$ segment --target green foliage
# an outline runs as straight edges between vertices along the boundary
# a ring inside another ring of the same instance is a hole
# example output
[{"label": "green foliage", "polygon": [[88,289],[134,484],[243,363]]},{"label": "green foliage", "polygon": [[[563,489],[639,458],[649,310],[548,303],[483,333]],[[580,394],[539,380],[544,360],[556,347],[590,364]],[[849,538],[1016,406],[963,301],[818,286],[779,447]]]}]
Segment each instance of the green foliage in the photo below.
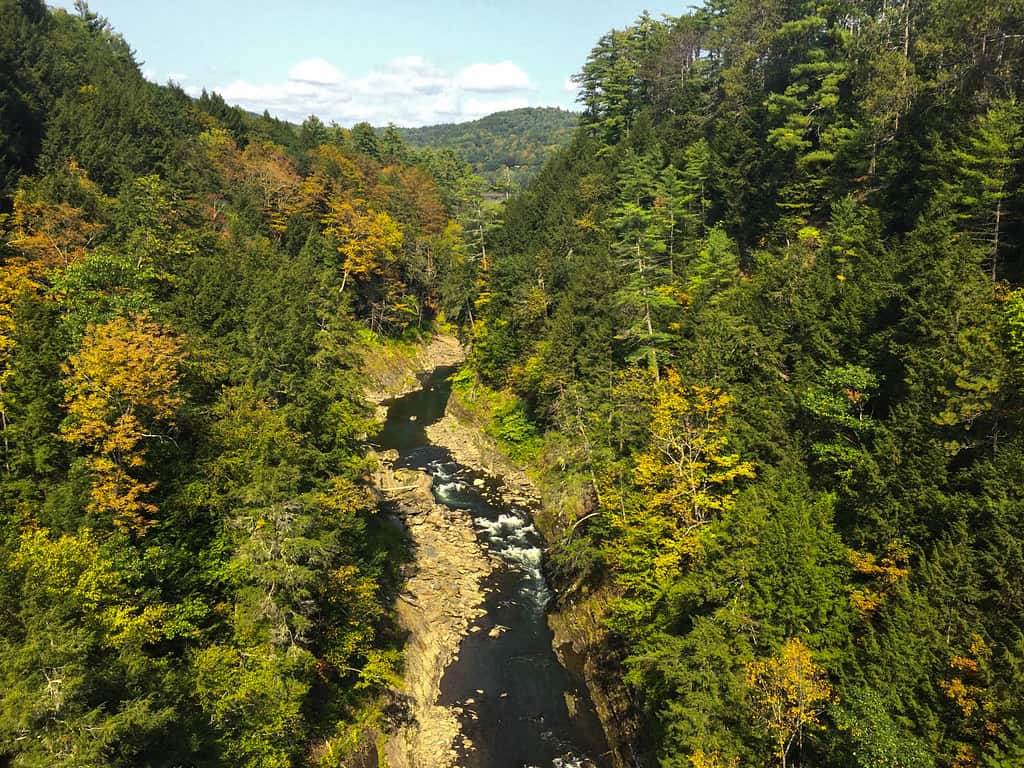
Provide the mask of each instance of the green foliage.
[{"label": "green foliage", "polygon": [[310,685],[312,658],[297,649],[289,649],[283,655],[255,648],[247,652],[228,646],[212,645],[200,651],[195,660],[196,687],[195,695],[214,728],[221,734],[218,740],[224,759],[232,764],[254,768],[260,766],[288,768],[301,749],[301,702]]},{"label": "green foliage", "polygon": [[[148,84],[124,40],[82,2],[74,15],[30,0],[0,0],[0,592],[0,764],[23,766],[308,766],[328,754],[336,765],[375,738],[403,659],[392,613],[404,546],[390,525],[377,519],[364,443],[375,422],[364,400],[361,347],[380,334],[413,338],[431,329],[438,313],[463,318],[473,306],[477,291],[468,224],[485,233],[490,223],[471,170],[452,155],[411,150],[393,129],[379,140],[368,124],[347,131],[310,117],[300,126],[230,107],[215,93],[192,100],[177,87]],[[507,414],[508,437],[526,446],[514,416]]]},{"label": "green foliage", "polygon": [[493,411],[488,431],[504,445],[512,457],[519,461],[527,460],[534,457],[539,447],[538,432],[536,427],[528,418],[522,403],[511,401],[498,407]]},{"label": "green foliage", "polygon": [[[653,765],[1004,766],[1019,764],[1024,616],[1024,449],[1021,147],[1024,16],[1019,2],[795,3],[715,0],[678,18],[641,18],[601,37],[578,77],[584,115],[539,109],[503,113],[460,128],[342,130],[312,117],[299,126],[144,81],[128,45],[83,4],[77,17],[30,0],[0,0],[0,197],[4,278],[0,286],[0,762],[15,765],[303,765],[315,749],[337,761],[382,721],[381,699],[401,664],[388,610],[399,580],[393,541],[373,513],[361,443],[372,422],[363,402],[355,346],[374,334],[413,338],[440,314],[465,326],[472,354],[453,386],[488,415],[486,428],[517,460],[536,463],[567,501],[550,515],[553,569],[575,607],[593,617],[617,719],[635,729],[639,759]],[[154,345],[174,348],[164,407],[132,398],[123,374],[162,356]]]},{"label": "green foliage", "polygon": [[[566,610],[602,619],[599,652],[615,706],[645,764],[669,766],[750,765],[956,767],[1012,764],[1019,750],[1021,642],[1024,625],[1019,527],[1024,358],[1024,265],[1015,249],[1024,234],[1020,160],[1024,17],[1019,3],[920,2],[815,4],[716,0],[678,18],[640,19],[601,37],[578,76],[583,130],[504,210],[503,223],[490,241],[473,318],[471,364],[481,381],[524,403],[541,446],[534,463],[559,500],[547,533]],[[786,686],[810,678],[836,696],[804,701]],[[785,660],[812,669],[811,677],[787,674]]]},{"label": "green foliage", "polygon": [[688,273],[687,290],[693,303],[698,306],[714,299],[739,279],[739,259],[735,243],[720,226],[715,226],[708,234],[701,249],[689,265]]},{"label": "green foliage", "polygon": [[475,373],[472,367],[466,366],[461,366],[450,378],[453,390],[459,392],[465,392],[473,389],[475,382]]},{"label": "green foliage", "polygon": [[896,768],[932,768],[936,763],[919,739],[901,729],[887,710],[880,696],[871,689],[850,691],[847,698],[835,707],[835,720],[838,728],[851,734],[853,764],[859,768],[880,768],[887,765]]},{"label": "green foliage", "polygon": [[540,169],[548,157],[569,143],[579,119],[577,114],[556,108],[525,108],[499,112],[474,121],[462,123],[398,129],[397,134],[410,146],[423,149],[450,150],[469,163],[475,173],[485,178],[494,191],[503,195],[523,188]]}]

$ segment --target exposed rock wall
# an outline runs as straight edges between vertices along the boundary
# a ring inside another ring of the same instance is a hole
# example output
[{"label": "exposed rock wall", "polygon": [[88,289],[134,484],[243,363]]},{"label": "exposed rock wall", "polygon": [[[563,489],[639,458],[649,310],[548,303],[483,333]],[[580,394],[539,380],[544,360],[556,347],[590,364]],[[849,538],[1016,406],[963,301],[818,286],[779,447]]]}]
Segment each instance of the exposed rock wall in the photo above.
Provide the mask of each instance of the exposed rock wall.
[{"label": "exposed rock wall", "polygon": [[433,337],[429,343],[415,347],[376,347],[364,350],[362,369],[368,380],[365,393],[367,401],[379,407],[384,400],[395,398],[417,390],[420,386],[417,375],[432,372],[436,367],[457,365],[465,359],[463,347],[454,336],[440,334]]},{"label": "exposed rock wall", "polygon": [[554,634],[554,647],[563,665],[568,666],[565,657],[569,651],[582,662],[582,675],[606,736],[615,768],[633,768],[640,765],[634,747],[638,735],[633,705],[622,683],[620,660],[609,646],[603,619],[606,602],[605,595],[595,594],[571,602],[559,597],[556,601],[556,609],[549,613],[548,622]]}]

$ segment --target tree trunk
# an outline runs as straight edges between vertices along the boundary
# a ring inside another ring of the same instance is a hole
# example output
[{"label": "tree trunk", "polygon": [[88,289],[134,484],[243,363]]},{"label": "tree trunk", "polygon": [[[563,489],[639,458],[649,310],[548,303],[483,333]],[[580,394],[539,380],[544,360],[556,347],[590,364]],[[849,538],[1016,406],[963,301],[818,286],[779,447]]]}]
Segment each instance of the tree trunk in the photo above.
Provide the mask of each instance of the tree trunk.
[{"label": "tree trunk", "polygon": [[[909,69],[910,63],[909,59],[910,41],[911,0],[906,0],[904,6],[903,52],[904,58],[902,72],[902,99],[907,99],[907,85],[909,78]],[[901,113],[909,107],[905,102],[897,112],[895,120],[895,132],[898,133],[899,129]]]},{"label": "tree trunk", "polygon": [[9,444],[7,431],[8,423],[5,408],[3,404],[3,389],[0,385],[0,428],[2,428],[3,434],[4,460],[4,464],[8,474],[11,470],[9,458]]},{"label": "tree trunk", "polygon": [[1002,197],[1001,193],[996,205],[991,265],[991,278],[994,283],[996,281],[997,273],[998,252],[1000,245],[1000,231],[1002,212]]}]

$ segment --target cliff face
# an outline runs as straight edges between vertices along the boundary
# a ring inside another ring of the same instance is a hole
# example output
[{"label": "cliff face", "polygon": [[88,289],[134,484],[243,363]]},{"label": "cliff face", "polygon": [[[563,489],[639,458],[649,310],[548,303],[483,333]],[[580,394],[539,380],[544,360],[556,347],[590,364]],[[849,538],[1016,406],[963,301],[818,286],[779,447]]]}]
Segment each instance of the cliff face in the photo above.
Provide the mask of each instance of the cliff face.
[{"label": "cliff face", "polygon": [[390,344],[386,346],[367,347],[362,350],[362,370],[368,380],[365,395],[368,401],[378,407],[378,418],[384,420],[387,412],[382,402],[417,390],[420,385],[417,377],[439,367],[457,365],[465,359],[463,348],[455,337],[438,333],[426,344],[410,345]]},{"label": "cliff face", "polygon": [[548,614],[548,622],[554,634],[555,649],[564,666],[584,680],[604,729],[615,768],[634,768],[640,765],[635,748],[638,728],[631,699],[621,683],[621,661],[610,644],[602,623],[607,597],[599,592],[573,602],[558,594],[559,584],[553,585],[556,596],[556,608]]}]

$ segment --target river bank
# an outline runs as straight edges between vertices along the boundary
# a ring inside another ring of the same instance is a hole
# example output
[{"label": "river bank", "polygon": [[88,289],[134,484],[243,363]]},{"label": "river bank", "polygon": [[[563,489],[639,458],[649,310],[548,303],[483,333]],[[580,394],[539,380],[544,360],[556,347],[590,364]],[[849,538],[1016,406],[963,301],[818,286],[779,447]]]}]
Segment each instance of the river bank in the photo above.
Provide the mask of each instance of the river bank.
[{"label": "river bank", "polygon": [[[482,579],[493,571],[493,562],[477,539],[471,520],[436,502],[432,491],[433,477],[426,470],[395,467],[400,452],[393,448],[376,452],[378,467],[372,480],[385,508],[397,518],[406,532],[413,561],[406,569],[407,581],[395,607],[400,626],[407,632],[403,686],[395,695],[405,703],[403,719],[385,741],[383,757],[390,768],[445,768],[456,765],[456,745],[466,749],[472,746],[461,737],[456,711],[438,704],[441,680],[472,620],[482,613]],[[437,369],[453,367],[463,361],[463,352],[457,338],[436,334],[428,344],[410,348],[375,349],[365,356],[364,368],[369,380],[365,398],[376,407],[376,418],[383,423],[388,419],[388,402],[421,389],[423,376]]]},{"label": "river bank", "polygon": [[[621,684],[620,667],[621,661],[610,652],[604,620],[610,595],[596,594],[557,594],[555,604],[546,613],[547,623],[553,635],[553,648],[563,666],[572,671],[584,685],[600,720],[609,748],[608,756],[615,768],[628,768],[639,765],[634,748],[637,732],[633,706]],[[448,400],[443,418],[426,428],[431,441],[446,448],[456,461],[490,477],[501,487],[505,502],[523,504],[538,510],[537,520],[542,532],[550,536],[557,532],[544,530],[546,524],[555,529],[553,510],[566,502],[564,488],[538,488],[524,467],[517,465],[485,431],[487,414],[480,414],[472,402],[464,402],[456,391]],[[567,588],[571,585],[556,585],[556,589]]]},{"label": "river bank", "polygon": [[387,409],[383,402],[415,391],[421,387],[420,377],[440,367],[457,366],[465,360],[465,351],[456,337],[446,334],[435,334],[426,344],[395,344],[387,346],[376,346],[363,352],[362,370],[368,380],[364,392],[366,400],[377,408],[378,417],[382,422],[386,417]]},{"label": "river bank", "polygon": [[[582,678],[568,675],[554,652],[546,610],[551,597],[541,570],[543,541],[532,524],[530,512],[538,499],[524,471],[510,463],[484,435],[449,410],[449,375],[462,355],[456,341],[442,336],[426,349],[392,358],[388,365],[377,365],[389,375],[374,382],[374,400],[385,426],[376,438],[378,467],[374,480],[384,507],[405,529],[413,561],[407,569],[405,589],[396,603],[396,613],[407,634],[404,683],[396,697],[405,713],[394,721],[382,754],[391,768],[422,767],[503,768],[604,765],[605,742]],[[403,375],[402,366],[440,364],[431,374]],[[396,390],[404,395],[394,400],[384,397]]]},{"label": "river bank", "polygon": [[381,465],[377,475],[378,487],[386,500],[390,501],[406,528],[415,560],[404,589],[395,608],[401,625],[409,634],[406,645],[403,695],[408,705],[408,720],[388,740],[384,751],[390,768],[418,768],[455,766],[455,744],[468,750],[472,743],[460,736],[459,721],[453,709],[438,704],[442,676],[458,651],[459,644],[475,618],[483,614],[481,581],[493,571],[494,563],[478,542],[471,519],[433,501],[432,477],[423,471],[393,468],[394,454],[379,457]]}]

